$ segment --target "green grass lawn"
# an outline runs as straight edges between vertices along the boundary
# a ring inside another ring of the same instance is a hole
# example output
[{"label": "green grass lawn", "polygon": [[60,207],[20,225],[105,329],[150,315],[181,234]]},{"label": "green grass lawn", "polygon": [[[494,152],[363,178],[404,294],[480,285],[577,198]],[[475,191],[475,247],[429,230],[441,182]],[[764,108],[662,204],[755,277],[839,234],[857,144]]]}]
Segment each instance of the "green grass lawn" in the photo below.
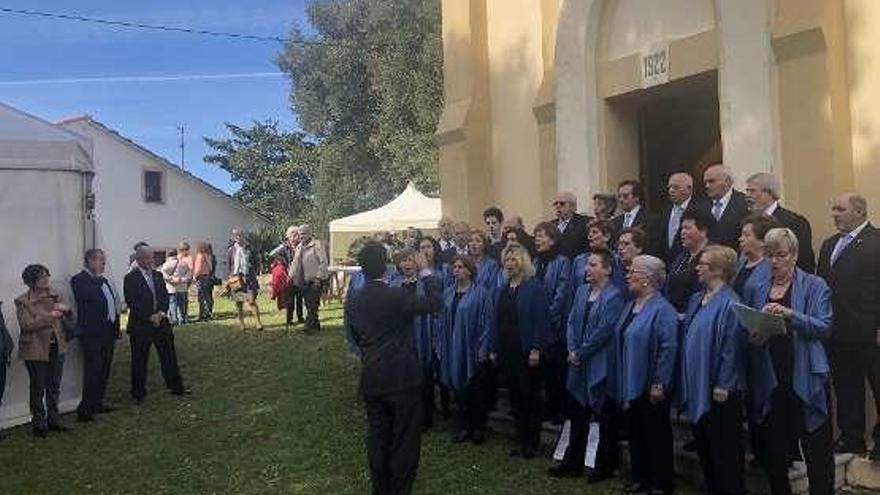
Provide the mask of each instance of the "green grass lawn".
[{"label": "green grass lawn", "polygon": [[[84,493],[141,494],[197,494],[220,493],[253,494],[289,493],[320,494],[369,494],[369,482],[364,444],[365,416],[356,392],[358,362],[346,354],[338,305],[323,311],[324,332],[317,336],[304,336],[299,328],[285,333],[282,316],[274,308],[274,302],[263,299],[265,332],[239,331],[228,302],[218,299],[219,322],[189,324],[176,330],[177,348],[184,380],[194,394],[181,399],[170,395],[162,387],[156,354],[151,355],[147,400],[139,407],[128,398],[129,349],[126,339],[119,342],[107,401],[120,409],[89,424],[77,424],[71,415],[64,418],[74,431],[34,440],[27,426],[10,430],[0,444],[0,494]],[[619,482],[607,482],[587,490],[584,480],[554,480],[546,477],[547,459],[508,459],[509,438],[492,434],[483,446],[453,445],[445,424],[424,436],[421,462],[416,490],[418,494],[480,494],[621,493]]]}]

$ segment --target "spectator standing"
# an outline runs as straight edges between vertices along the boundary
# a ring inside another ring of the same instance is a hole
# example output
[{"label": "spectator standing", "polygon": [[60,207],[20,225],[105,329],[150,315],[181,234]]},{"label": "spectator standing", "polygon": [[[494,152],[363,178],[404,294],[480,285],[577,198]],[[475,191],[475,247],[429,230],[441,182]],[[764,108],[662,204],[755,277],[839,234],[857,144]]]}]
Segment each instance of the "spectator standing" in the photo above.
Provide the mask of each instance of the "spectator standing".
[{"label": "spectator standing", "polygon": [[25,363],[30,381],[30,395],[29,399],[33,434],[38,437],[45,437],[48,431],[64,432],[69,429],[60,422],[59,400],[63,369],[70,336],[65,332],[62,320],[68,320],[72,315],[72,309],[66,305],[62,298],[50,285],[50,274],[47,268],[41,265],[27,265],[22,274],[22,280],[29,290],[15,299],[16,313],[21,333],[19,337],[19,356]]},{"label": "spectator standing", "polygon": [[185,312],[186,297],[189,285],[192,275],[188,265],[179,258],[179,253],[174,250],[169,250],[165,261],[161,268],[161,272],[164,278],[166,289],[170,296],[168,317],[171,324],[174,325],[186,323]]},{"label": "spectator standing", "polygon": [[297,323],[301,324],[305,322],[303,310],[303,300],[302,293],[289,277],[290,271],[296,251],[301,239],[299,226],[290,226],[286,229],[284,242],[278,246],[269,253],[270,257],[281,256],[288,271],[288,277],[284,298],[286,313],[286,317],[285,321],[288,328],[293,322],[294,310],[297,318]]},{"label": "spectator standing", "polygon": [[232,231],[232,243],[227,252],[227,263],[230,277],[239,277],[243,282],[242,292],[244,292],[244,300],[239,299],[234,295],[237,315],[241,329],[245,330],[244,315],[244,302],[248,304],[257,322],[257,330],[262,332],[263,328],[261,320],[260,308],[257,302],[257,297],[259,293],[259,283],[256,265],[253,258],[253,254],[248,247],[243,232],[235,227]]},{"label": "spectator standing", "polygon": [[773,174],[762,172],[750,176],[746,181],[746,194],[749,205],[753,213],[764,214],[776,219],[782,226],[790,229],[797,235],[799,247],[798,260],[798,267],[810,274],[815,272],[815,256],[812,245],[812,230],[809,222],[804,216],[783,207],[779,204],[781,187],[779,179]]},{"label": "spectator standing", "polygon": [[703,177],[705,190],[710,201],[702,208],[716,220],[709,233],[710,242],[737,249],[741,223],[749,213],[749,206],[745,195],[733,188],[733,177],[722,163],[716,163],[705,169]]},{"label": "spectator standing", "polygon": [[577,213],[577,198],[572,192],[560,192],[553,202],[556,218],[553,222],[560,234],[558,245],[559,253],[571,259],[587,251],[587,228],[590,218]]},{"label": "spectator standing", "polygon": [[212,319],[213,309],[213,295],[215,264],[215,258],[211,252],[210,244],[202,242],[198,244],[193,271],[193,277],[196,283],[199,312],[199,321],[205,321]]},{"label": "spectator standing", "polygon": [[328,279],[328,265],[327,254],[322,242],[314,238],[311,226],[305,224],[300,227],[300,237],[301,241],[295,253],[292,266],[290,268],[292,281],[300,290],[303,295],[306,308],[305,332],[310,333],[320,331],[320,324],[318,310],[321,295]]},{"label": "spectator standing", "polygon": [[91,249],[85,252],[83,270],[72,278],[70,282],[77,309],[77,334],[83,353],[83,383],[82,398],[77,411],[77,419],[81,422],[93,421],[94,415],[113,411],[104,402],[105,393],[110,374],[116,341],[120,336],[119,316],[123,308],[123,302],[104,275],[106,264],[106,255],[101,249]]},{"label": "spectator standing", "polygon": [[191,253],[191,245],[186,241],[180,241],[178,245],[178,259],[181,264],[185,266],[188,273],[185,290],[183,291],[181,296],[178,296],[179,300],[179,307],[182,323],[188,323],[188,313],[189,289],[193,282],[194,259]]},{"label": "spectator standing", "polygon": [[[852,192],[835,198],[832,205],[832,216],[838,233],[824,241],[820,251],[818,273],[831,286],[833,313],[832,331],[827,345],[830,352],[837,403],[846,406],[837,408],[837,425],[842,433],[835,450],[839,453],[860,453],[865,451],[865,380],[870,384],[878,413],[880,412],[880,231],[868,221],[868,204],[864,197]],[[870,458],[880,462],[880,413],[878,421],[873,430],[874,446]]]}]

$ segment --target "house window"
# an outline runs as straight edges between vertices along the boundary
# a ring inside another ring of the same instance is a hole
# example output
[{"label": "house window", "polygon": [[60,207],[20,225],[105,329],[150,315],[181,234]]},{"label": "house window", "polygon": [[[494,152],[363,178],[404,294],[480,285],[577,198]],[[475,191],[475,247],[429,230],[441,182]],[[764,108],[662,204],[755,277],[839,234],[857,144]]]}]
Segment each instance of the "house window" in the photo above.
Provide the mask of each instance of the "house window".
[{"label": "house window", "polygon": [[162,186],[162,171],[148,171],[144,171],[144,198],[147,203],[160,203],[163,201]]}]

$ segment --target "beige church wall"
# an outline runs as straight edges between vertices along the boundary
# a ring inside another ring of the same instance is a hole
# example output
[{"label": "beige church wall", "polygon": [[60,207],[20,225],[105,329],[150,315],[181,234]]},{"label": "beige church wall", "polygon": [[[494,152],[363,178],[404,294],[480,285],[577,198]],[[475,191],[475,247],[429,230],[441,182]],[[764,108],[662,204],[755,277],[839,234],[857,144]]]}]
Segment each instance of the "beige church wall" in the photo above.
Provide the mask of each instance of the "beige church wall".
[{"label": "beige church wall", "polygon": [[849,63],[847,69],[851,115],[851,130],[853,177],[853,188],[865,195],[873,212],[873,219],[876,223],[880,218],[877,214],[880,209],[880,2],[873,0],[847,0],[845,4],[846,48]]},{"label": "beige church wall", "polygon": [[687,37],[713,28],[715,24],[714,10],[711,1],[703,0],[669,0],[657,1],[631,0],[621,0],[616,2],[607,20],[608,34],[606,53],[609,60],[614,60],[632,55],[637,55],[648,48],[654,43]]}]

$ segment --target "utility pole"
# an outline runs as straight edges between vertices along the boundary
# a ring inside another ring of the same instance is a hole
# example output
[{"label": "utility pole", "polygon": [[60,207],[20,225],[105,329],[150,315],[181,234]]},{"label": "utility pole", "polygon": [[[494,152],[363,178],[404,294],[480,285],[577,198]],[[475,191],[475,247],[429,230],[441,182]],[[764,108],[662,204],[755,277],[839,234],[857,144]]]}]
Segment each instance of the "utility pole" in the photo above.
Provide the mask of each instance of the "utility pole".
[{"label": "utility pole", "polygon": [[181,169],[185,170],[185,125],[181,124],[177,126],[178,134],[179,132],[180,145],[179,143],[180,151],[180,163]]}]

